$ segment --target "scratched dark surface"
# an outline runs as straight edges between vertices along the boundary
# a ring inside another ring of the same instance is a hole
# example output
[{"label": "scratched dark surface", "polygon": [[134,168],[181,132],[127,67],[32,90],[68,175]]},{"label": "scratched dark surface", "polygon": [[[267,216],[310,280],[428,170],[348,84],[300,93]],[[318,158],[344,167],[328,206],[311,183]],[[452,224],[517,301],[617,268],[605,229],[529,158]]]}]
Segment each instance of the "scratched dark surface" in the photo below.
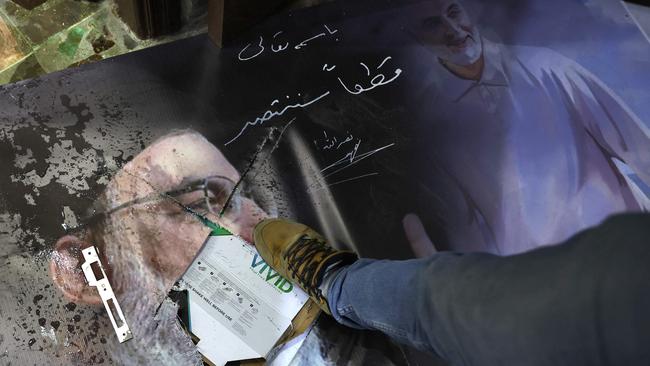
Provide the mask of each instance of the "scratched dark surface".
[{"label": "scratched dark surface", "polygon": [[[105,173],[121,167],[153,140],[175,129],[191,128],[200,132],[219,148],[240,172],[245,170],[259,145],[273,127],[281,129],[291,123],[267,163],[249,174],[247,183],[272,194],[277,200],[271,209],[320,229],[341,248],[352,248],[365,257],[399,259],[414,257],[402,231],[401,219],[409,212],[418,213],[436,244],[445,247],[444,212],[430,212],[432,195],[420,177],[427,175],[428,162],[422,155],[414,119],[418,105],[412,102],[421,75],[411,71],[410,49],[417,46],[405,30],[411,20],[401,10],[407,3],[394,1],[340,2],[274,17],[242,36],[239,43],[228,49],[218,49],[203,35],[0,88],[0,258],[2,262],[0,288],[0,363],[26,364],[75,360],[85,364],[111,363],[109,355],[100,346],[114,337],[102,309],[71,305],[50,285],[45,262],[53,243],[64,233],[62,225],[70,215],[80,217],[107,183]],[[358,332],[346,331],[324,320],[306,343],[303,359],[314,359],[313,353],[343,365],[353,358],[361,364],[405,364],[418,357],[389,345],[385,339]],[[520,2],[505,1],[485,18],[511,17],[540,10]],[[404,72],[392,81],[355,95],[345,90],[339,79],[352,91],[356,82],[370,89],[370,79],[381,72],[388,81],[398,69]],[[249,122],[287,106],[305,105],[325,94],[330,93],[309,106],[291,108],[249,128],[233,142],[225,146]],[[496,26],[504,40],[517,42],[517,23]],[[633,74],[606,77],[623,96]],[[261,35],[266,49],[257,56],[244,62],[237,58],[254,56]],[[325,35],[296,50],[295,44],[325,31]],[[79,355],[77,342],[91,344],[89,352]],[[273,52],[271,45],[291,44],[287,50]],[[354,356],[356,344],[363,348],[363,357]],[[363,62],[372,70],[370,78],[359,63]],[[319,171],[338,161],[343,162],[325,172]],[[647,65],[643,59],[636,67]],[[339,146],[350,135],[352,139]]]},{"label": "scratched dark surface", "polygon": [[[26,204],[23,195],[31,193],[32,187],[10,180],[32,169],[42,177],[49,166],[43,162],[49,147],[40,135],[50,135],[50,144],[69,139],[78,151],[100,145],[112,155],[118,167],[152,139],[174,128],[193,128],[202,133],[224,152],[235,166],[243,170],[259,144],[269,132],[264,127],[282,127],[294,117],[293,129],[308,146],[309,151],[322,168],[351,152],[358,138],[362,139],[358,154],[391,144],[405,145],[399,132],[404,103],[400,101],[399,78],[391,90],[379,90],[370,98],[363,95],[352,97],[342,89],[335,76],[320,70],[323,64],[357,67],[360,60],[377,63],[396,52],[390,39],[368,45],[364,40],[382,32],[381,25],[370,29],[357,25],[353,19],[346,30],[336,35],[341,43],[330,38],[319,44],[311,44],[303,50],[259,58],[249,63],[237,62],[238,48],[219,50],[204,36],[154,48],[3,88],[3,124],[13,124],[14,145],[31,148],[36,163],[21,171],[11,164],[4,165],[1,184],[4,191],[13,190],[16,194],[2,199],[6,211],[21,212],[26,229],[40,227],[44,242],[49,242],[60,233],[61,203],[70,207],[79,213],[103,186],[87,178],[88,189],[72,189],[74,198],[59,185],[46,185],[37,197],[35,206]],[[350,217],[367,221],[363,224],[348,225],[355,243],[364,255],[388,258],[404,258],[410,255],[403,243],[379,243],[380,238],[385,242],[407,208],[394,206],[404,199],[396,170],[345,187],[342,191],[332,187],[334,195],[341,192],[356,199],[337,199],[336,204]],[[287,174],[283,175],[288,192],[295,195],[286,204],[300,210],[303,221],[319,227],[318,221],[310,212],[310,204],[297,167],[301,159],[281,145],[273,157]],[[306,17],[299,13],[270,20],[265,28],[272,30],[281,28],[290,29],[292,34],[287,39],[293,43],[306,34],[322,32],[324,25],[341,17],[341,10],[321,10]],[[310,108],[292,110],[257,128],[251,128],[240,138],[227,147],[223,144],[238,133],[244,123],[264,114],[273,100],[278,99],[283,104],[306,102],[327,91],[332,91],[323,103]],[[395,147],[328,178],[328,184],[380,170],[388,164],[383,160],[397,162]],[[355,139],[335,151],[324,150],[324,132],[341,140],[351,134]],[[361,197],[371,195],[377,209],[354,213]],[[4,161],[14,161],[22,152],[10,144],[5,144],[2,156]],[[89,126],[95,126],[100,135],[97,145],[89,144],[82,135]],[[121,125],[129,138],[118,143],[111,139],[111,126]],[[24,246],[33,249],[48,248],[43,241],[28,239]],[[400,60],[395,58],[388,63],[393,71]],[[387,191],[382,186],[394,187]]]},{"label": "scratched dark surface", "polygon": [[[81,217],[107,182],[106,173],[119,168],[152,141],[174,129],[192,128],[202,133],[221,150],[241,173],[272,126],[281,128],[296,117],[271,157],[274,167],[256,175],[262,186],[277,196],[277,213],[291,216],[322,230],[327,226],[330,237],[342,247],[353,247],[365,256],[381,258],[407,258],[413,256],[401,232],[400,218],[409,210],[402,165],[395,148],[376,154],[324,180],[305,179],[301,166],[324,167],[349,154],[359,137],[358,154],[403,141],[394,122],[404,109],[398,87],[379,91],[372,97],[353,97],[342,89],[334,74],[321,70],[325,62],[340,69],[363,62],[377,66],[394,46],[390,37],[375,44],[365,40],[384,33],[384,27],[377,23],[369,28],[357,22],[359,18],[382,14],[353,3],[297,12],[275,18],[252,31],[248,37],[261,31],[270,36],[279,28],[286,29],[287,41],[294,43],[324,31],[323,25],[347,19],[346,29],[301,49],[260,58],[246,64],[236,59],[245,41],[230,49],[217,49],[204,35],[1,88],[0,107],[1,144],[0,199],[3,276],[15,278],[0,287],[2,331],[0,363],[69,363],[94,364],[113,363],[101,344],[115,341],[103,309],[71,304],[50,284],[45,263],[54,242],[65,233],[62,227],[67,215]],[[322,105],[293,110],[249,131],[227,147],[223,144],[238,133],[244,123],[264,113],[275,98],[285,105],[306,102],[327,91],[332,93]],[[358,342],[364,341],[364,360],[405,364],[403,353],[380,337],[346,332]],[[343,363],[354,349],[341,336],[342,329],[330,322],[320,328],[328,338],[341,340],[311,349],[314,355],[324,346],[323,356]],[[343,139],[351,134],[356,139],[337,150],[325,151],[325,134]],[[326,196],[323,189],[310,199],[309,189],[368,174],[379,174],[335,185]],[[296,155],[295,144],[305,144],[303,155]],[[398,57],[386,63],[395,71]],[[386,2],[376,9],[393,8],[392,2]]]}]

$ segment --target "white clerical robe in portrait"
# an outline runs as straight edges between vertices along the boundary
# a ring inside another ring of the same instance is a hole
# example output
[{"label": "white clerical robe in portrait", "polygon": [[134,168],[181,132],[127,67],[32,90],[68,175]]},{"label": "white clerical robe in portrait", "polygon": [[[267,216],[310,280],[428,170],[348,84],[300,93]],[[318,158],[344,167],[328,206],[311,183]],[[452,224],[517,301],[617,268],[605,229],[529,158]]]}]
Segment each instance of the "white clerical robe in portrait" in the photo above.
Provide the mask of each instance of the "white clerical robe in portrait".
[{"label": "white clerical robe in portrait", "polygon": [[450,249],[465,251],[487,251],[499,254],[515,254],[543,245],[558,243],[584,228],[595,225],[611,214],[629,211],[644,211],[649,207],[647,196],[615,165],[620,162],[627,164],[646,184],[650,183],[650,129],[599,79],[576,63],[550,49],[535,47],[508,46],[484,40],[484,71],[479,81],[461,79],[447,70],[433,57],[430,64],[434,69],[432,80],[421,96],[422,113],[418,119],[419,128],[426,132],[420,138],[425,144],[431,167],[425,180],[429,190],[436,196],[434,205],[437,215],[442,218]]}]

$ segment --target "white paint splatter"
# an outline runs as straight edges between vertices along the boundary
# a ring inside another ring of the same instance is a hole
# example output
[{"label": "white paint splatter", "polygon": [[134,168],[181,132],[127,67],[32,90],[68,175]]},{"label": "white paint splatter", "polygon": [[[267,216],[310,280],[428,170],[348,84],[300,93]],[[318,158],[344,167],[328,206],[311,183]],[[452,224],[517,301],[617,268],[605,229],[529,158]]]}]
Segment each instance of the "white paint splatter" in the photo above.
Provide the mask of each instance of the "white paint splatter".
[{"label": "white paint splatter", "polygon": [[97,170],[97,152],[93,149],[86,149],[80,152],[73,145],[71,140],[61,140],[48,148],[50,155],[45,161],[48,166],[47,171],[41,177],[35,170],[31,170],[23,174],[15,174],[11,176],[12,182],[20,182],[27,186],[37,187],[38,188],[46,186],[52,182],[56,182],[67,188],[70,194],[75,194],[89,189],[88,179],[94,178]]},{"label": "white paint splatter", "polygon": [[36,206],[35,201],[32,195],[30,194],[25,194],[24,196],[26,201],[28,205],[35,206]]},{"label": "white paint splatter", "polygon": [[27,148],[25,154],[23,155],[17,155],[14,161],[14,165],[19,168],[23,169],[27,167],[27,166],[36,162],[36,161],[33,157],[33,153],[31,149]]},{"label": "white paint splatter", "polygon": [[76,214],[75,214],[69,206],[63,206],[62,214],[63,216],[63,224],[67,226],[68,227],[76,227],[78,226],[78,222]]}]

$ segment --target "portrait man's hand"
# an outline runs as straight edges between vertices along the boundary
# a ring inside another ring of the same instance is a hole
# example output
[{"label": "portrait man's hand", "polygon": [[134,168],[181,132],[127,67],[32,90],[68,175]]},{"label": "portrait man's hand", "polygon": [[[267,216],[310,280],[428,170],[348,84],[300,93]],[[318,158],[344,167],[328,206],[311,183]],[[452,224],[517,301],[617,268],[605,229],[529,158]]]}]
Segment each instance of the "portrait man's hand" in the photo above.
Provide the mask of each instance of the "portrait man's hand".
[{"label": "portrait man's hand", "polygon": [[412,213],[405,215],[402,221],[404,231],[411,247],[416,257],[421,258],[429,257],[437,252],[433,243],[426,232],[420,218],[416,215]]}]

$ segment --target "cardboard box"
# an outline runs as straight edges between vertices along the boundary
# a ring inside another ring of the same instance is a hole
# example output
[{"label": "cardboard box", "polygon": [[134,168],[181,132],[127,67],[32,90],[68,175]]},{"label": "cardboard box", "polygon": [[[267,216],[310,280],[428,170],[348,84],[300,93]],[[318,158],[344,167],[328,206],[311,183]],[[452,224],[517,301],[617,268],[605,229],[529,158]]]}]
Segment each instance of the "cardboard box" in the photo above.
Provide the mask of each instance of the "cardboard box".
[{"label": "cardboard box", "polygon": [[188,291],[188,331],[198,339],[197,347],[201,353],[212,365],[224,365],[229,361],[247,360],[266,357],[276,344],[282,343],[298,335],[308,328],[319,313],[319,309],[303,291],[281,276],[265,263],[254,247],[234,235],[214,235],[209,237],[199,254],[179,282],[179,286]]}]

